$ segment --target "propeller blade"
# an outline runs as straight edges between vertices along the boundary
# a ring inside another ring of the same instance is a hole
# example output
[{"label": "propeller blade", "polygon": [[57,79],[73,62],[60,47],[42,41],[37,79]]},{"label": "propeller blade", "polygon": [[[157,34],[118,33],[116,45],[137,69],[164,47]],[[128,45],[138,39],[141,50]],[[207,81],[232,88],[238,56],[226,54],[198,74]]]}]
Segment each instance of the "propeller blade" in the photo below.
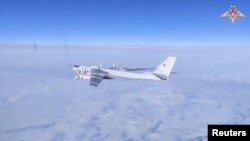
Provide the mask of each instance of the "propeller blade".
[{"label": "propeller blade", "polygon": [[113,63],[112,62],[112,67],[113,69],[116,68],[115,64]]},{"label": "propeller blade", "polygon": [[101,65],[100,63],[99,68],[102,68],[102,64]]},{"label": "propeller blade", "polygon": [[85,66],[84,73],[85,75],[87,72],[86,68]]}]

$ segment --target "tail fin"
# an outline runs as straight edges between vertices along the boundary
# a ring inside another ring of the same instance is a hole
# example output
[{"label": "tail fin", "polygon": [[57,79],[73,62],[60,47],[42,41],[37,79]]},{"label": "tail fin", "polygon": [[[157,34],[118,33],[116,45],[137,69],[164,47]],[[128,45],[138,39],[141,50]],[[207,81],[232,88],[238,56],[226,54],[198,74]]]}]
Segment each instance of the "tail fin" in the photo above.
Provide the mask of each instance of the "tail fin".
[{"label": "tail fin", "polygon": [[161,79],[164,80],[168,80],[171,73],[171,72],[176,60],[176,57],[169,57],[165,59],[156,69],[153,73],[155,75]]}]

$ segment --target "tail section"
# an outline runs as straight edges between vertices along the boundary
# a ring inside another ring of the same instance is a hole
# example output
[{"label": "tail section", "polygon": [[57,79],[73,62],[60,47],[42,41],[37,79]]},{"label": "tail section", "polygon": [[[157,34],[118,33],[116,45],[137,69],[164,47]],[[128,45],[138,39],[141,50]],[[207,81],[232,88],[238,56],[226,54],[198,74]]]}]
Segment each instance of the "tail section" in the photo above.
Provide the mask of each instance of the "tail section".
[{"label": "tail section", "polygon": [[163,80],[168,80],[171,73],[171,72],[176,60],[176,57],[169,57],[163,61],[156,69],[153,73],[153,74]]}]

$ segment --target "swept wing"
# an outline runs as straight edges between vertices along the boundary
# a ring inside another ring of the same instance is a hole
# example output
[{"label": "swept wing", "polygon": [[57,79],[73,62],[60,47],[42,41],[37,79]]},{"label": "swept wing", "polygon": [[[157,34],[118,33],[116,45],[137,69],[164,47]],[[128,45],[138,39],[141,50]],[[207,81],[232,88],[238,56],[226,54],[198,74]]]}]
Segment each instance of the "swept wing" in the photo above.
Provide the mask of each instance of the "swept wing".
[{"label": "swept wing", "polygon": [[90,83],[88,83],[92,86],[93,86],[97,87],[105,77],[108,73],[98,68],[92,68],[91,70]]}]

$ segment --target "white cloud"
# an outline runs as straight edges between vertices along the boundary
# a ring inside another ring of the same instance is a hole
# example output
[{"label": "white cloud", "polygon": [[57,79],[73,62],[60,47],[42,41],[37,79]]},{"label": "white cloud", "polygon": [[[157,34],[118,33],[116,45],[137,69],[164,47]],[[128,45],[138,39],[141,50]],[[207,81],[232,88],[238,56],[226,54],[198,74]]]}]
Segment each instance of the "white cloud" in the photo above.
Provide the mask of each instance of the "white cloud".
[{"label": "white cloud", "polygon": [[[171,140],[173,141],[188,140],[202,141],[206,140],[207,129],[207,124],[222,123],[249,123],[250,109],[249,81],[250,75],[250,67],[246,67],[247,63],[246,61],[250,56],[244,47],[240,50],[231,49],[202,47],[204,48],[163,48],[154,50],[150,49],[144,49],[140,50],[140,54],[131,48],[121,50],[113,48],[110,50],[103,48],[96,50],[79,49],[75,50],[71,49],[71,58],[65,58],[64,54],[66,50],[44,50],[35,52],[22,50],[22,55],[13,51],[4,50],[2,54],[1,59],[7,60],[0,67],[5,69],[0,71],[0,82],[5,85],[0,86],[0,99],[1,103],[0,112],[0,140],[16,141],[19,140],[31,141],[36,140],[49,140],[53,141],[62,140],[79,141],[77,140],[94,141],[104,140],[143,141]],[[119,65],[130,66],[151,67],[156,65],[168,55],[172,55],[179,56],[174,69],[179,73],[172,76],[169,82],[161,82],[119,79],[107,81],[104,80],[98,88],[89,87],[87,81],[77,82],[72,79],[73,75],[68,59],[77,64],[96,64],[103,63],[106,67],[115,60],[118,61]],[[15,71],[8,72],[13,67]],[[236,57],[231,56],[237,52]],[[16,62],[18,67],[14,67]]]},{"label": "white cloud", "polygon": [[214,75],[208,75],[210,74],[203,75],[203,79],[211,82],[224,82],[224,83],[228,82],[232,82],[240,84],[243,83],[250,84],[250,77],[249,73],[246,73],[237,72],[233,73],[220,74]]}]

